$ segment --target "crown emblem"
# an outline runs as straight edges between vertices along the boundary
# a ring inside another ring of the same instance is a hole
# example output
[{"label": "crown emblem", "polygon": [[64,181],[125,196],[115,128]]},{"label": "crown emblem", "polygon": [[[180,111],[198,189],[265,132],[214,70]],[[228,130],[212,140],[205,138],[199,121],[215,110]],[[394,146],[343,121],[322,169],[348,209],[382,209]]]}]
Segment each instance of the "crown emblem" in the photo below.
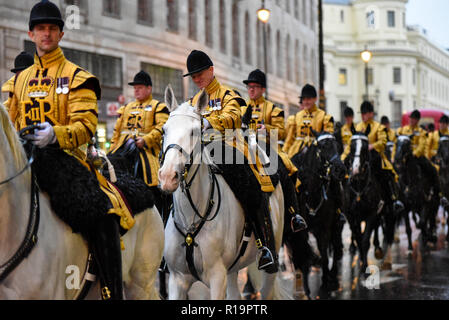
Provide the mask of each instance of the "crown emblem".
[{"label": "crown emblem", "polygon": [[50,77],[45,77],[41,79],[37,78],[35,78],[31,79],[28,84],[28,96],[31,98],[44,98],[48,96],[49,94],[50,89],[54,82],[54,79]]}]

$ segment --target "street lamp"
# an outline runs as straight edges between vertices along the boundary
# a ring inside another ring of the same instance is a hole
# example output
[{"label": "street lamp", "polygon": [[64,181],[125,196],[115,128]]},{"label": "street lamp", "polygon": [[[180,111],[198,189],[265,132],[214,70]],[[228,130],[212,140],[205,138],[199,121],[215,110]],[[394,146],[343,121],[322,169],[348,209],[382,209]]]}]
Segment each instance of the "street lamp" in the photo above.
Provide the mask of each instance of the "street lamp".
[{"label": "street lamp", "polygon": [[368,64],[372,57],[372,52],[370,52],[365,46],[365,50],[361,52],[361,58],[365,63],[365,82],[366,98],[367,102],[369,100],[368,83]]},{"label": "street lamp", "polygon": [[[271,13],[270,10],[266,9],[265,6],[265,0],[262,0],[262,6],[257,12],[258,19],[263,23],[263,37],[264,59],[264,68],[266,76],[266,79],[268,79],[268,71],[267,44],[267,24],[270,18]],[[266,80],[267,85],[266,86],[265,98],[268,99],[268,80]]]}]

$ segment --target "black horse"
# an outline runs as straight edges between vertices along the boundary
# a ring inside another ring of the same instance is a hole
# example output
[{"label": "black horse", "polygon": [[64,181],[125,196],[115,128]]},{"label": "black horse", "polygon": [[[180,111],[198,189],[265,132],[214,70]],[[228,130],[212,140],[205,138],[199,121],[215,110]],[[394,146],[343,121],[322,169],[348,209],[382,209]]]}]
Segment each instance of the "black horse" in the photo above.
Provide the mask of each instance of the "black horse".
[{"label": "black horse", "polygon": [[[444,197],[449,198],[449,136],[445,135],[441,135],[439,141],[439,145],[436,157],[434,159],[437,165],[439,165],[439,176],[440,186]],[[445,240],[449,242],[449,229]],[[446,213],[448,211],[448,207],[443,207]]]},{"label": "black horse", "polygon": [[[334,136],[328,133],[317,133],[312,130],[316,138],[314,142],[291,159],[297,168],[301,184],[299,188],[298,199],[302,214],[306,220],[310,231],[316,239],[321,258],[322,274],[322,282],[319,294],[319,298],[328,298],[330,293],[339,288],[338,275],[338,262],[342,257],[342,246],[339,213],[343,205],[343,195],[340,181],[344,179],[346,172],[344,165],[341,161],[337,149],[337,144]],[[333,251],[333,262],[331,270],[329,270],[329,251]],[[305,281],[308,275],[304,275]]]},{"label": "black horse", "polygon": [[[382,223],[382,215],[385,211],[385,206],[386,202],[382,195],[382,186],[376,175],[376,161],[372,159],[380,156],[375,150],[370,151],[368,138],[370,127],[366,132],[354,132],[351,141],[351,152],[345,160],[346,165],[349,170],[349,177],[346,184],[345,201],[345,213],[350,225],[352,236],[356,243],[359,250],[361,265],[360,273],[364,275],[367,267],[368,267],[367,256],[370,246],[371,233],[375,231],[374,245],[377,259],[383,256],[379,243],[378,236],[376,231]],[[361,224],[364,220],[365,227],[362,233]],[[389,243],[384,236],[384,247]]]},{"label": "black horse", "polygon": [[428,174],[424,173],[422,162],[428,160],[418,158],[413,155],[411,143],[413,136],[407,136],[403,135],[398,138],[394,165],[399,175],[400,188],[403,194],[405,210],[404,210],[407,234],[409,238],[409,250],[412,250],[411,241],[411,231],[408,220],[408,214],[411,211],[416,224],[416,218],[415,214],[418,214],[419,220],[417,226],[421,231],[424,246],[429,242],[435,243],[437,239],[435,235],[436,227],[436,215],[438,211],[439,203],[439,196],[434,190],[433,184]]}]

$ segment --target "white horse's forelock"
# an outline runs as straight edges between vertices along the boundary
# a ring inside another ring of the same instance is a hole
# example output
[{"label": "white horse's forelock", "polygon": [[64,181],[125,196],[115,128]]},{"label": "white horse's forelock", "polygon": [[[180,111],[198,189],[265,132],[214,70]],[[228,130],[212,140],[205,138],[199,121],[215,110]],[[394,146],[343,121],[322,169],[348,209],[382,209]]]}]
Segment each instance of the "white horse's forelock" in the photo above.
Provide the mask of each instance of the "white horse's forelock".
[{"label": "white horse's forelock", "polygon": [[4,106],[0,102],[0,120],[2,128],[0,128],[0,131],[3,131],[8,142],[10,146],[10,152],[14,159],[16,167],[21,169],[27,163],[26,156],[24,150],[21,145],[19,138],[9,118],[9,116]]}]

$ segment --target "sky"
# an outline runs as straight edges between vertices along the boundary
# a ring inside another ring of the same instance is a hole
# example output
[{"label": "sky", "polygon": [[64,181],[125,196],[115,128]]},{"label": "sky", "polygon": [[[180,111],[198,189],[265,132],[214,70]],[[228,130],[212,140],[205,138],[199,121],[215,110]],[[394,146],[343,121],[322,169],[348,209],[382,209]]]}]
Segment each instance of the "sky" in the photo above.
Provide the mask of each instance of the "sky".
[{"label": "sky", "polygon": [[449,9],[449,0],[409,0],[407,6],[407,25],[413,25],[417,24],[420,25],[427,30],[428,39],[429,38],[444,48],[449,48],[449,21],[448,17]]}]

